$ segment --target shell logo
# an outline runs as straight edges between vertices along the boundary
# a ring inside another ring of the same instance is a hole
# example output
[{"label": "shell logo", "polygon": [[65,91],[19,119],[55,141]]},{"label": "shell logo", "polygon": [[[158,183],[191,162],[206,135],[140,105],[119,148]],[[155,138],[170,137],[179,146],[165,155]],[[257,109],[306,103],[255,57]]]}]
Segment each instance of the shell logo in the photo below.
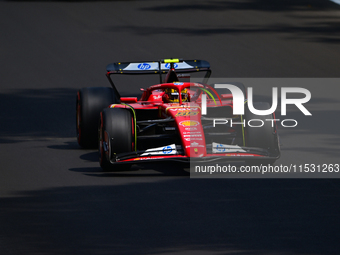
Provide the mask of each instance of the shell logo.
[{"label": "shell logo", "polygon": [[190,120],[185,120],[187,121],[182,121],[178,124],[184,127],[195,126],[199,125],[199,122],[198,121]]}]

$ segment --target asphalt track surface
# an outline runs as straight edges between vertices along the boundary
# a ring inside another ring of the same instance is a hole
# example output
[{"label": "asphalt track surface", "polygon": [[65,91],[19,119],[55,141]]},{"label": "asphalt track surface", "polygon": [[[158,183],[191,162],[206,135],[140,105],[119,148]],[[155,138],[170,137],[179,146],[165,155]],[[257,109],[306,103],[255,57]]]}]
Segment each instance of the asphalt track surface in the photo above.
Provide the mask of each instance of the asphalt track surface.
[{"label": "asphalt track surface", "polygon": [[[172,164],[136,165],[128,172],[103,173],[97,164],[97,151],[80,149],[75,140],[75,95],[79,88],[90,86],[109,86],[105,76],[105,64],[118,61],[149,60],[171,57],[208,60],[211,64],[214,77],[300,77],[339,78],[340,40],[340,10],[338,5],[325,0],[268,1],[264,0],[220,1],[176,1],[0,1],[0,254],[291,254],[339,254],[340,192],[339,179],[191,179],[182,168]],[[327,89],[321,86],[308,87],[313,91],[311,105],[313,119],[304,119],[299,128],[292,131],[281,130],[282,156],[278,163],[339,163],[339,88]],[[123,94],[135,94],[141,85],[127,79],[116,78]]]}]

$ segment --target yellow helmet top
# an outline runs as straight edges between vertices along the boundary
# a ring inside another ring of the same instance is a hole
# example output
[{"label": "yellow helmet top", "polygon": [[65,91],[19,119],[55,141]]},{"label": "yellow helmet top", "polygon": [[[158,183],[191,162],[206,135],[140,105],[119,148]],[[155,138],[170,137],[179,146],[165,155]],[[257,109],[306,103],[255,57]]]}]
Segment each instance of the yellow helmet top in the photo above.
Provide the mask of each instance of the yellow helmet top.
[{"label": "yellow helmet top", "polygon": [[[174,89],[170,88],[166,88],[165,90],[165,94],[169,95],[168,96],[167,98],[168,102],[174,103],[178,103],[179,101],[179,92]],[[188,96],[187,89],[183,89],[181,92],[182,102],[184,102],[188,101]]]}]

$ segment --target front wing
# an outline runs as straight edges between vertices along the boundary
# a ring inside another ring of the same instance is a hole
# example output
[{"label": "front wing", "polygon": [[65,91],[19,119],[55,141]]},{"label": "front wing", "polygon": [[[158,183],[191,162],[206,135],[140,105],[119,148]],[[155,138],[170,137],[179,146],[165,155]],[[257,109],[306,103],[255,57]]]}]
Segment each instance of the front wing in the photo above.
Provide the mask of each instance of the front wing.
[{"label": "front wing", "polygon": [[207,146],[207,155],[200,157],[188,157],[187,155],[183,155],[183,151],[182,146],[176,145],[170,145],[146,150],[134,151],[133,152],[116,154],[114,159],[110,162],[113,164],[126,164],[143,163],[165,161],[189,162],[197,163],[204,162],[223,161],[227,162],[246,161],[250,161],[260,160],[258,161],[277,160],[281,155],[274,156],[270,155],[268,151],[264,149],[249,147],[243,147],[235,146],[235,152],[229,149],[228,152],[213,153],[213,149],[212,146]]}]

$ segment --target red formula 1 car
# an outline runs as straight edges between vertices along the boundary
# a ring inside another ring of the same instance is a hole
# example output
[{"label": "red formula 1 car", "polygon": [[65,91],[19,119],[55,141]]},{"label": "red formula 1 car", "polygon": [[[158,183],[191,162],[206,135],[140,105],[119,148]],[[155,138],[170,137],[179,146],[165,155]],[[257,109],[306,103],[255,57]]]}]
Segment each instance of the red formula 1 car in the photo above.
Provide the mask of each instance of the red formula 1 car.
[{"label": "red formula 1 car", "polygon": [[[104,170],[123,169],[137,163],[165,160],[188,162],[192,160],[196,162],[201,162],[217,160],[273,163],[280,155],[277,131],[273,121],[264,121],[266,119],[275,119],[272,115],[262,116],[254,116],[246,107],[244,115],[233,115],[233,97],[229,90],[215,89],[206,83],[211,73],[209,62],[201,60],[164,59],[160,61],[114,63],[107,66],[107,75],[112,87],[93,87],[80,89],[77,95],[77,136],[79,145],[85,148],[99,147],[100,165]],[[121,97],[110,76],[115,74],[159,74],[161,82],[146,89],[142,89],[143,93],[139,100],[135,97]],[[243,123],[248,119],[262,119],[264,124],[260,127],[254,128],[241,124],[232,126],[227,120],[223,125],[213,125],[216,119],[229,119],[237,123]],[[206,72],[202,83],[195,83],[179,81],[183,78],[188,78],[188,73]],[[268,109],[269,105],[265,103],[255,103],[254,107],[258,109]],[[203,96],[206,102],[205,115],[202,114],[202,100]],[[236,85],[246,94],[244,86],[240,83]]]}]

